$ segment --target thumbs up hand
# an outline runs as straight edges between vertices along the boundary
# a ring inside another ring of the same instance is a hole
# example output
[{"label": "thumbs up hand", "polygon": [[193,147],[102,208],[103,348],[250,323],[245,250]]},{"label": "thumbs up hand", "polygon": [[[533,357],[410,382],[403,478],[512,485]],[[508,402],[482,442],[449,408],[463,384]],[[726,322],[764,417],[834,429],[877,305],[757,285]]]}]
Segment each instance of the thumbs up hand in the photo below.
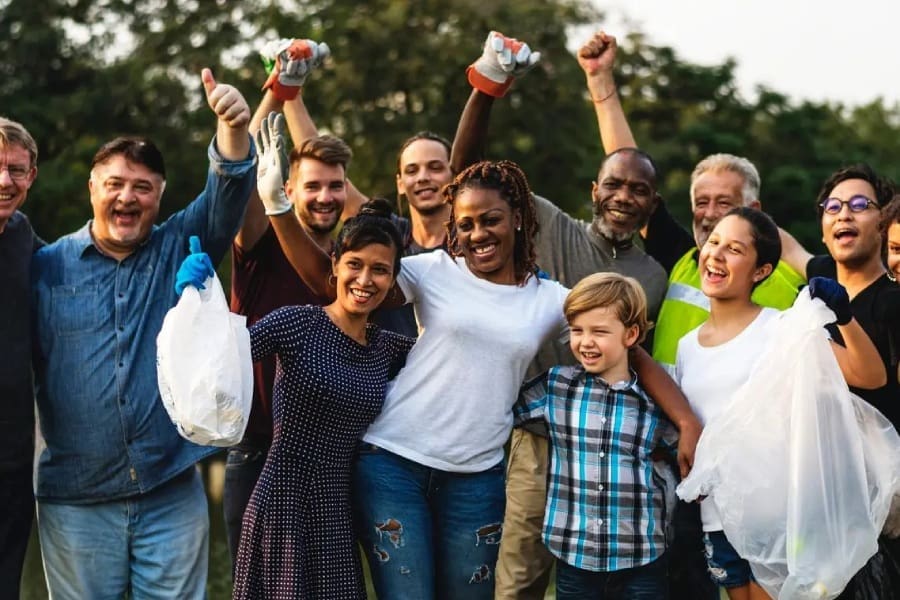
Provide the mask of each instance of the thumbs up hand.
[{"label": "thumbs up hand", "polygon": [[249,125],[251,114],[248,104],[239,91],[231,85],[218,83],[209,68],[203,68],[201,76],[208,104],[221,122],[234,129],[245,128]]}]

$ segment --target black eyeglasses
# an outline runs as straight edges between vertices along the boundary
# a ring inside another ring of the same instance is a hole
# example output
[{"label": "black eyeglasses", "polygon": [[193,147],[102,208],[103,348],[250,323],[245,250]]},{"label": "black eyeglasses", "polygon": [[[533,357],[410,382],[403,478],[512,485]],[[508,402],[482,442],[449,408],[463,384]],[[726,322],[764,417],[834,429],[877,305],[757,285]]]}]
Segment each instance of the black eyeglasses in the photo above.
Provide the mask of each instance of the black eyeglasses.
[{"label": "black eyeglasses", "polygon": [[865,196],[861,195],[854,195],[848,200],[841,200],[837,198],[828,198],[822,201],[819,205],[825,213],[834,215],[840,213],[844,205],[848,206],[851,212],[856,213],[862,212],[866,210],[871,206],[878,208],[877,203]]}]

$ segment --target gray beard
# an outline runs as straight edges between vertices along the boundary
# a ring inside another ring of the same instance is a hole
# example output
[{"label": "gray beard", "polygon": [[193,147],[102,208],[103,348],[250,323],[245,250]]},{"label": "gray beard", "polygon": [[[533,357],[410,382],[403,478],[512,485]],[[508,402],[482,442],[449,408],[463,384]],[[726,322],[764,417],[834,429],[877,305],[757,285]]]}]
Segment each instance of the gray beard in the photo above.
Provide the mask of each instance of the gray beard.
[{"label": "gray beard", "polygon": [[627,241],[631,241],[631,240],[635,232],[618,232],[612,229],[605,221],[602,217],[596,216],[592,222],[591,229],[597,234],[613,244],[620,244]]}]

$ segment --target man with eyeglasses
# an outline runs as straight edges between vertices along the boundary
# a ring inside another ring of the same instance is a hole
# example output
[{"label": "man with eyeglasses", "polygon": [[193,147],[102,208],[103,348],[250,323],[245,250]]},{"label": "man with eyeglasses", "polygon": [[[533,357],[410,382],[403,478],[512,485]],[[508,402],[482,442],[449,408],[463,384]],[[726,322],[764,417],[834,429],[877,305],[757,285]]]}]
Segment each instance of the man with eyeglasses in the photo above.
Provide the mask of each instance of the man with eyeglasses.
[{"label": "man with eyeglasses", "polygon": [[[783,247],[783,258],[809,277],[822,276],[834,278],[845,287],[850,299],[850,311],[875,344],[887,370],[888,380],[885,386],[876,390],[850,389],[879,410],[897,427],[900,422],[900,368],[898,358],[900,351],[900,288],[890,277],[882,259],[882,241],[879,229],[881,210],[893,197],[893,186],[866,164],[856,164],[838,170],[827,179],[817,199],[818,214],[828,255],[813,256],[795,242]],[[878,552],[850,582],[839,598],[855,599],[858,591],[867,597],[892,598],[900,587],[900,539],[895,531],[881,535]],[[841,344],[840,333],[832,325],[830,332],[832,339]]]},{"label": "man with eyeglasses", "polygon": [[0,398],[4,399],[0,418],[0,504],[3,508],[0,517],[0,588],[7,597],[18,598],[22,568],[33,519],[32,467],[34,450],[34,405],[31,371],[31,355],[29,289],[31,254],[44,243],[35,235],[27,218],[19,210],[36,178],[38,149],[34,139],[20,123],[0,117],[0,290],[0,311],[4,316],[0,321],[0,351],[4,359],[0,362]]},{"label": "man with eyeglasses", "polygon": [[900,422],[900,388],[898,368],[898,354],[900,350],[900,289],[891,279],[882,259],[882,240],[879,229],[881,210],[893,197],[893,186],[866,164],[856,164],[838,170],[828,178],[818,196],[817,209],[828,254],[814,256],[795,243],[783,246],[783,259],[808,277],[821,276],[834,278],[845,287],[850,298],[852,313],[875,343],[891,376],[885,387],[875,390],[852,390],[886,415],[896,428]]}]

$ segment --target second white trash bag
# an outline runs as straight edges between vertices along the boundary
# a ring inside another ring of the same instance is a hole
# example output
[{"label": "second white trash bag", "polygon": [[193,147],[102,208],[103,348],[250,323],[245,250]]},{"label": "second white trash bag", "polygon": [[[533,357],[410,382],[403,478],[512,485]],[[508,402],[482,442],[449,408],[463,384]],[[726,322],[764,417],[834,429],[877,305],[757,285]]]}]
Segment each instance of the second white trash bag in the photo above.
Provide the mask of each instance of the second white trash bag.
[{"label": "second white trash bag", "polygon": [[204,291],[190,286],[185,287],[178,303],[167,313],[157,340],[157,367],[159,388],[164,405],[181,436],[197,444],[225,447],[238,443],[244,435],[252,402],[253,382],[250,340],[245,317],[230,312],[219,280],[216,276],[206,279]]},{"label": "second white trash bag", "polygon": [[811,299],[807,290],[802,290],[793,307],[770,321],[767,348],[757,360],[747,384],[736,390],[722,416],[706,425],[697,447],[693,469],[676,490],[686,502],[708,494],[704,502],[714,502],[722,520],[724,532],[740,556],[747,559],[758,582],[774,599],[835,598],[877,550],[877,542],[894,494],[900,492],[900,437],[883,415],[849,391],[822,330],[835,317],[820,299]]}]

